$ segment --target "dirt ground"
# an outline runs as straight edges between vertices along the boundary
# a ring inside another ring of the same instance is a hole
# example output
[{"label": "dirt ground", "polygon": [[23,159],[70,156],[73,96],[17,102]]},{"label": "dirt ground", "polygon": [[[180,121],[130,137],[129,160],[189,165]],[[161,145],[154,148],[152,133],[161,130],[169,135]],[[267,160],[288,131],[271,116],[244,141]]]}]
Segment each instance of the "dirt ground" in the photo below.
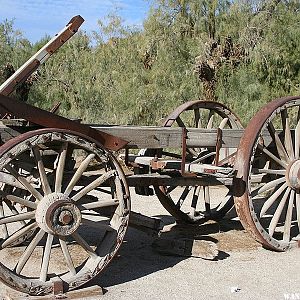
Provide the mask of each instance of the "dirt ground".
[{"label": "dirt ground", "polygon": [[[129,228],[124,242],[118,255],[102,274],[96,279],[90,282],[88,286],[99,285],[105,289],[105,295],[88,299],[101,299],[106,300],[121,299],[156,299],[160,300],[169,299],[258,299],[300,299],[300,249],[293,249],[283,253],[279,253],[264,249],[250,237],[242,228],[233,211],[227,217],[219,223],[212,222],[198,226],[176,226],[173,219],[163,208],[156,197],[146,197],[138,196],[132,193],[132,210],[151,216],[161,218],[166,225],[163,236],[176,239],[185,237],[199,240],[210,241],[216,244],[219,250],[218,255],[214,260],[206,260],[201,258],[160,255],[152,246],[153,238],[143,232]],[[30,299],[8,288],[0,283],[2,299]]]}]

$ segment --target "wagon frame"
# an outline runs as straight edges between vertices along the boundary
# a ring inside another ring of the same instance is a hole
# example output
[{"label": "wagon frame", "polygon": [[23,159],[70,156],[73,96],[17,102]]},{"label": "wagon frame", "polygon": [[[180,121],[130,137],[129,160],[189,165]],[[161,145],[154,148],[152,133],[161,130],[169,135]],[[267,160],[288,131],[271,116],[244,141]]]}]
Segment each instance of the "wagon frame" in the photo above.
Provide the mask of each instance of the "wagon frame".
[{"label": "wagon frame", "polygon": [[[75,16],[66,27],[0,87],[0,111],[2,116],[15,116],[8,119],[2,119],[0,133],[2,145],[0,149],[0,180],[1,184],[0,224],[2,236],[0,253],[22,244],[28,245],[13,266],[6,265],[4,261],[0,261],[0,278],[9,286],[32,295],[41,295],[53,292],[54,286],[53,281],[60,282],[64,291],[71,290],[89,281],[100,273],[111,261],[122,243],[128,225],[130,213],[130,199],[129,186],[134,187],[138,194],[147,195],[155,193],[163,206],[179,222],[200,224],[208,220],[220,220],[235,205],[240,220],[246,230],[265,247],[277,251],[283,251],[300,245],[300,97],[285,97],[270,102],[255,115],[245,129],[236,115],[222,103],[198,100],[184,103],[166,118],[162,126],[105,126],[86,124],[70,120],[9,97],[12,91],[57,49],[77,31],[83,20],[80,16]],[[61,273],[53,275],[48,272],[51,254],[55,243],[61,250],[67,269]],[[41,268],[37,277],[26,275],[26,268],[35,250],[42,242],[44,248],[41,257]],[[211,199],[209,188],[218,185],[227,187],[228,191],[226,198],[216,201]],[[96,228],[99,238],[98,244],[92,244],[82,235],[88,228]],[[74,243],[85,253],[84,259],[76,265],[70,253]],[[126,175],[113,151],[125,149],[122,159],[129,171]],[[139,153],[131,154],[130,149],[140,149]],[[175,189],[180,190],[178,199],[175,194]],[[11,223],[20,225],[16,230]]]}]

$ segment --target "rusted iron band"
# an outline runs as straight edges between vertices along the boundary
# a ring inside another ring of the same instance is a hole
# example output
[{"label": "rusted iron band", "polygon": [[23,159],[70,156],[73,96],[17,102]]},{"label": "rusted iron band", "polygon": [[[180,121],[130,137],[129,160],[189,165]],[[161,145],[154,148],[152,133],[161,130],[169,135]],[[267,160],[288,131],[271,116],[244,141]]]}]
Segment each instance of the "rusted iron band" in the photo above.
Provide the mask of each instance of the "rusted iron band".
[{"label": "rusted iron band", "polygon": [[119,150],[127,145],[128,142],[122,139],[103,132],[99,131],[88,126],[51,113],[23,102],[14,99],[0,94],[0,110],[8,111],[16,117],[25,119],[31,122],[44,127],[51,128],[68,129],[85,135],[94,139],[98,141],[107,149],[115,151]]},{"label": "rusted iron band", "polygon": [[181,113],[187,110],[191,110],[197,108],[197,107],[210,109],[217,108],[217,110],[223,118],[224,117],[228,117],[229,112],[232,117],[229,119],[235,119],[235,120],[238,124],[242,124],[241,123],[238,116],[231,111],[228,107],[223,104],[219,103],[220,102],[201,100],[195,100],[193,101],[185,102],[174,110],[172,113],[165,118],[162,124],[162,126],[167,127],[171,127]]}]

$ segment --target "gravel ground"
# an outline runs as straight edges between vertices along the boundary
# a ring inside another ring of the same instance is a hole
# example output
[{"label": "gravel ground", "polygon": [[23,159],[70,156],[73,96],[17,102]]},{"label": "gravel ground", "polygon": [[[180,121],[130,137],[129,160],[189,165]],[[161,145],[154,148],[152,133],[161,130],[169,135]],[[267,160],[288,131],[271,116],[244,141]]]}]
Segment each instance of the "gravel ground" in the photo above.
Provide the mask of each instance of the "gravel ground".
[{"label": "gravel ground", "polygon": [[[235,219],[227,219],[218,224],[213,222],[195,227],[177,226],[171,225],[174,220],[165,211],[155,197],[143,197],[132,195],[133,210],[151,216],[160,217],[168,225],[162,236],[176,238],[184,236],[199,240],[203,239],[212,241],[217,244],[219,251],[218,257],[214,261],[192,257],[164,256],[154,251],[152,247],[153,238],[140,231],[130,228],[127,233],[124,243],[118,255],[103,273],[95,280],[91,281],[89,285],[100,285],[105,289],[106,294],[96,299],[110,300],[115,299],[173,299],[265,299],[300,299],[300,249],[293,249],[283,253],[273,252],[262,248],[259,244],[252,240]],[[0,284],[3,299],[24,299],[21,295]],[[234,212],[229,216],[234,217]]]}]

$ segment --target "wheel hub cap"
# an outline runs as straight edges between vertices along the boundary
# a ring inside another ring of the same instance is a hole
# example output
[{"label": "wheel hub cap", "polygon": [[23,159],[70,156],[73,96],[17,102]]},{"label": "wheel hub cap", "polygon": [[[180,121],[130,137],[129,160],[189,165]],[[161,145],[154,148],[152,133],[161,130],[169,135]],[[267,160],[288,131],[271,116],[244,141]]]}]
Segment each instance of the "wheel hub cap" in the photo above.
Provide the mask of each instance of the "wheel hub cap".
[{"label": "wheel hub cap", "polygon": [[288,166],[286,174],[286,179],[288,186],[294,189],[299,189],[300,187],[300,160],[295,160],[297,161],[294,161]]},{"label": "wheel hub cap", "polygon": [[52,193],[47,195],[38,203],[36,213],[36,220],[40,228],[49,233],[56,235],[66,236],[70,235],[77,230],[81,222],[81,212],[75,204],[75,202],[65,195],[61,193]]}]

